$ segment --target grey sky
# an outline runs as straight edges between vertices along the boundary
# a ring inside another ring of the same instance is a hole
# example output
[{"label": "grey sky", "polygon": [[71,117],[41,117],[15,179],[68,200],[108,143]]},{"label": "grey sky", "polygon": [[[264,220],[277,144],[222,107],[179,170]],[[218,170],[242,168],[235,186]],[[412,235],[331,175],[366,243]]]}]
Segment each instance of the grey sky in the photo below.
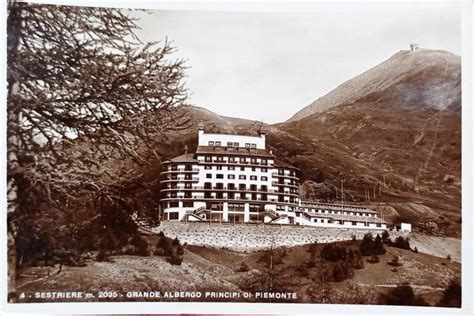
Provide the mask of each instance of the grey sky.
[{"label": "grey sky", "polygon": [[423,48],[447,50],[460,55],[460,9],[455,3],[400,3],[379,5],[375,4],[340,4],[335,5],[313,4],[312,9],[300,12],[297,7],[285,12],[267,11],[244,12],[240,11],[187,11],[157,10],[150,14],[139,13],[141,30],[137,33],[144,41],[157,41],[166,38],[173,40],[178,50],[176,56],[187,60],[188,70],[187,86],[192,92],[191,103],[208,109],[222,115],[260,120],[270,123],[285,121],[300,109],[344,82],[383,61],[402,49],[408,49],[410,42],[416,42]]}]

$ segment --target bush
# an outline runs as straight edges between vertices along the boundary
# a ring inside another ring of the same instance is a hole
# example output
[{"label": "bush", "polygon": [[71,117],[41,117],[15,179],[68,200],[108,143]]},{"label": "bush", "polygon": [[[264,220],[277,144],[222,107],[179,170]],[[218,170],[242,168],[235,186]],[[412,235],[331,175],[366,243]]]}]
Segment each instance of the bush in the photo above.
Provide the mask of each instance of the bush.
[{"label": "bush", "polygon": [[447,260],[451,261],[452,257],[451,259],[451,255],[447,255]]},{"label": "bush", "polygon": [[373,247],[374,255],[382,255],[386,253],[386,251],[384,247],[382,239],[378,233],[375,239]]},{"label": "bush", "polygon": [[101,251],[100,249],[97,255],[96,254],[95,260],[99,262],[109,261],[109,256],[106,251],[101,249]]},{"label": "bush", "polygon": [[166,236],[162,235],[164,236],[160,236],[156,245],[155,255],[162,256],[171,256],[172,254],[172,248],[169,240]]},{"label": "bush", "polygon": [[388,264],[393,266],[396,267],[402,266],[402,264],[399,260],[399,256],[395,255],[394,255],[392,259]]},{"label": "bush", "polygon": [[409,241],[409,237],[405,238],[401,236],[398,236],[393,244],[394,247],[402,249],[409,250],[411,249]]},{"label": "bush", "polygon": [[354,276],[354,272],[352,267],[345,262],[339,261],[334,265],[332,272],[333,279],[337,282],[340,282],[345,280]]},{"label": "bush", "polygon": [[364,256],[368,256],[374,254],[374,242],[373,237],[371,233],[366,233],[363,238],[361,244],[359,245],[359,249],[362,255]]},{"label": "bush", "polygon": [[181,265],[181,264],[183,260],[183,256],[181,256],[177,254],[173,253],[169,259],[168,260],[169,263],[173,265]]},{"label": "bush", "polygon": [[447,288],[444,290],[442,298],[440,300],[436,305],[436,306],[443,307],[461,307],[461,298],[462,290],[459,281],[455,280],[451,280],[451,281]]},{"label": "bush", "polygon": [[366,233],[368,234],[365,234],[363,239],[359,247],[360,251],[363,256],[380,255],[382,255],[386,253],[386,251],[383,244],[382,238],[378,233],[374,240],[374,238],[371,233]]},{"label": "bush", "polygon": [[413,250],[414,253],[418,253],[419,252],[416,246]]},{"label": "bush", "polygon": [[235,272],[247,272],[249,271],[249,267],[248,266],[245,262],[241,262],[237,267],[235,270]]},{"label": "bush", "polygon": [[411,286],[404,284],[405,285],[400,285],[395,288],[391,290],[385,295],[381,297],[380,301],[382,304],[393,305],[417,306],[428,306],[428,303],[420,296],[416,296]]},{"label": "bush", "polygon": [[147,240],[142,237],[138,235],[131,237],[129,243],[132,246],[136,247],[136,253],[134,254],[141,256],[149,256],[149,252],[148,250],[149,244]]},{"label": "bush", "polygon": [[388,230],[384,230],[381,237],[383,242],[387,244],[390,244],[391,242],[390,236]]},{"label": "bush", "polygon": [[340,260],[345,261],[348,259],[348,252],[346,247],[342,246],[338,246],[332,243],[325,245],[321,251],[320,255],[324,260],[329,261],[333,261],[335,262]]},{"label": "bush", "polygon": [[379,257],[377,255],[373,255],[370,259],[367,260],[368,262],[373,264],[375,263],[379,263],[380,261]]}]

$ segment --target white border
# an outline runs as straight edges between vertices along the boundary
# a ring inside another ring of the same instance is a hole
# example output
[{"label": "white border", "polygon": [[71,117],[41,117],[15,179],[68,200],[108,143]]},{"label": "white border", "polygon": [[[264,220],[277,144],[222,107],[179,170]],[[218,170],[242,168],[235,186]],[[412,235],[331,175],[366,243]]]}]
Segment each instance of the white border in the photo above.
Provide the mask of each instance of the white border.
[{"label": "white border", "polygon": [[[130,303],[50,303],[6,304],[7,286],[6,233],[6,154],[2,156],[1,184],[4,194],[0,195],[3,208],[0,224],[2,240],[0,262],[1,298],[0,311],[4,310],[9,313],[27,313],[31,314],[48,313],[185,313],[235,313],[253,314],[257,313],[290,314],[307,314],[332,315],[336,314],[371,315],[379,314],[404,315],[416,314],[427,315],[473,315],[473,279],[472,268],[474,264],[472,256],[473,234],[471,227],[474,225],[472,213],[474,203],[467,197],[474,196],[472,181],[474,177],[474,168],[469,162],[474,160],[474,136],[473,129],[468,128],[470,123],[474,122],[474,113],[472,107],[472,26],[473,6],[470,0],[452,1],[440,1],[418,0],[422,3],[449,2],[461,4],[463,8],[461,33],[462,37],[462,163],[463,172],[462,177],[462,216],[463,220],[462,241],[462,295],[463,305],[462,309],[453,309],[430,307],[401,307],[395,306],[310,304],[296,303],[292,304],[280,303],[175,303],[168,302]],[[132,1],[54,0],[37,0],[34,2],[77,5],[124,7],[132,7],[156,9],[193,10],[258,11],[306,11],[317,10],[315,4],[324,3],[333,6],[340,6],[348,2],[355,3],[380,4],[378,0],[359,1],[355,0],[333,1],[329,4],[324,1],[301,1],[292,3],[283,1],[266,1],[252,2],[252,0],[228,1],[223,0],[211,2],[199,1],[176,1],[161,2],[150,0]],[[1,40],[2,49],[0,53],[3,62],[0,69],[3,73],[1,95],[6,101],[6,35]],[[5,101],[1,103],[3,113],[0,117],[1,132],[0,147],[6,150],[6,130]],[[0,4],[2,17],[0,24],[3,30],[6,30],[6,0]],[[410,4],[416,1],[400,0],[398,2]]]}]

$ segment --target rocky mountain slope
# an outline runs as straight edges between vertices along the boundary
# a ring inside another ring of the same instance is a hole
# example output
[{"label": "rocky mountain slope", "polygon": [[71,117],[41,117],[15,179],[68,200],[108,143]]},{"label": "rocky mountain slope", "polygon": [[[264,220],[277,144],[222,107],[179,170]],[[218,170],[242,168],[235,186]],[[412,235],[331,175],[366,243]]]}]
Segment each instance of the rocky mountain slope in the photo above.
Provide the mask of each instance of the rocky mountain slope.
[{"label": "rocky mountain slope", "polygon": [[421,49],[415,52],[405,51],[400,51],[387,60],[350,80],[345,82],[329,93],[323,96],[296,113],[288,122],[296,121],[317,113],[322,113],[341,104],[352,102],[372,94],[390,89],[390,95],[405,104],[439,109],[445,109],[451,106],[458,106],[460,102],[460,57],[451,53],[443,51]]}]

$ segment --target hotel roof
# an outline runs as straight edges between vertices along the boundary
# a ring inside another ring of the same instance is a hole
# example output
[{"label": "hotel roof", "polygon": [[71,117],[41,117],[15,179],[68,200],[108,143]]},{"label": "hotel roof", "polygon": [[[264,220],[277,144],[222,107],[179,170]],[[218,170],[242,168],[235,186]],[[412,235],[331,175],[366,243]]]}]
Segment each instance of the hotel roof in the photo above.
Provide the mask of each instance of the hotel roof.
[{"label": "hotel roof", "polygon": [[379,217],[370,217],[366,216],[362,217],[362,216],[347,215],[325,214],[308,212],[304,212],[304,214],[310,217],[315,218],[324,218],[341,221],[355,221],[359,222],[380,223],[385,223],[387,222],[383,219]]},{"label": "hotel roof", "polygon": [[185,154],[175,157],[164,162],[164,163],[177,162],[192,162],[190,163],[199,162],[195,159],[194,158],[194,154],[192,153],[188,154]]},{"label": "hotel roof", "polygon": [[379,212],[369,209],[363,206],[354,205],[346,204],[340,204],[324,203],[313,201],[301,201],[302,207],[313,208],[317,209],[338,210],[342,210],[355,212],[372,213],[378,214]]}]

